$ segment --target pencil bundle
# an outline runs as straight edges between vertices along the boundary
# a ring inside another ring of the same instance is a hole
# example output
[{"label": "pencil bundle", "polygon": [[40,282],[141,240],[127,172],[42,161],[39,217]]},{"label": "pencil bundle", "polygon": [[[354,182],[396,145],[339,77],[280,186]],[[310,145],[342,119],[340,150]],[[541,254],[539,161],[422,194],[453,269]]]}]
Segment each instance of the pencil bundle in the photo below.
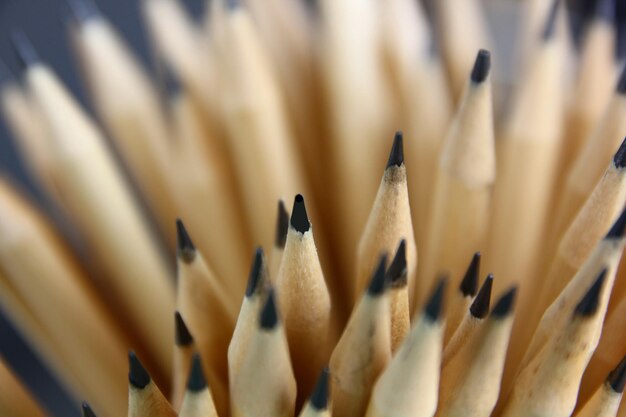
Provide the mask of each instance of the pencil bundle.
[{"label": "pencil bundle", "polygon": [[[0,65],[0,108],[25,164],[45,198],[47,210],[32,201],[7,172],[0,177],[0,308],[55,377],[87,417],[296,417],[553,417],[626,416],[620,402],[626,381],[626,260],[622,260],[626,237],[626,70],[616,53],[616,2],[599,0],[588,16],[579,53],[573,47],[567,7],[561,0],[520,2],[518,49],[519,73],[511,91],[505,90],[497,71],[499,59],[480,2],[441,0],[428,13],[415,0],[319,0],[212,0],[203,19],[191,18],[177,0],[142,0],[141,7],[157,70],[154,77],[92,0],[69,0],[68,34],[94,113],[83,108],[23,31],[13,31],[12,42],[22,69],[18,78]],[[51,402],[31,396],[3,360],[0,364],[0,417],[44,415]]]}]

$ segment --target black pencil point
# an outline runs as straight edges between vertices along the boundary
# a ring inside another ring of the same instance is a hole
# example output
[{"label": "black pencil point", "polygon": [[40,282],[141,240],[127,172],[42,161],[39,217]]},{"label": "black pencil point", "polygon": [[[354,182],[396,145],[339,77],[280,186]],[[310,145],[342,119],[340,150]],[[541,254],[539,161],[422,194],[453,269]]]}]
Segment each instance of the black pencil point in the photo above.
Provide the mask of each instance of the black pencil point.
[{"label": "black pencil point", "polygon": [[626,138],[624,138],[618,149],[615,154],[613,160],[613,162],[616,168],[621,169],[626,167]]},{"label": "black pencil point", "polygon": [[91,19],[100,17],[101,15],[99,10],[96,5],[94,1],[90,0],[67,0],[70,10],[74,19],[80,24],[84,23]]},{"label": "black pencil point", "polygon": [[475,83],[481,83],[485,81],[490,72],[491,60],[490,52],[484,49],[480,49],[478,53],[471,73],[471,81]]},{"label": "black pencil point", "polygon": [[183,223],[180,219],[176,219],[177,235],[177,249],[178,255],[184,262],[189,263],[193,261],[195,257],[196,253],[196,249]]},{"label": "black pencil point", "polygon": [[83,402],[82,405],[82,413],[83,417],[96,417],[96,415],[87,402]]},{"label": "black pencil point", "polygon": [[447,278],[440,278],[437,284],[424,309],[424,313],[426,317],[430,320],[434,322],[438,320],[443,310],[443,304],[445,292],[445,288],[447,283]]},{"label": "black pencil point", "polygon": [[295,196],[292,212],[290,222],[291,225],[297,232],[304,233],[310,230],[310,224],[305,205],[303,195],[299,194]]},{"label": "black pencil point", "polygon": [[373,274],[368,287],[367,292],[370,296],[377,296],[381,294],[385,291],[386,285],[385,273],[386,267],[387,255],[382,255],[376,268]]},{"label": "black pencil point", "polygon": [[403,135],[401,131],[397,131],[394,137],[392,146],[386,167],[386,169],[395,166],[400,167],[404,163],[403,140]]},{"label": "black pencil point", "polygon": [[272,330],[278,323],[278,315],[273,288],[268,291],[267,299],[262,309],[260,316],[260,325],[262,329]]},{"label": "black pencil point", "polygon": [[556,24],[560,2],[559,0],[553,0],[551,7],[544,26],[542,34],[542,38],[544,41],[550,39],[555,34]]},{"label": "black pencil point", "polygon": [[11,33],[11,42],[14,50],[22,67],[25,68],[31,65],[36,64],[40,60],[38,55],[31,41],[23,31],[15,31]]},{"label": "black pencil point", "polygon": [[328,405],[329,395],[329,368],[327,367],[322,370],[322,371],[317,381],[312,394],[310,398],[310,403],[313,408],[319,411],[327,409]]},{"label": "black pencil point", "polygon": [[625,64],[623,68],[617,85],[616,90],[618,94],[626,94],[626,66]]},{"label": "black pencil point", "polygon": [[391,287],[402,287],[406,285],[408,280],[406,254],[406,243],[405,239],[402,239],[398,247],[395,255],[386,272],[386,279]]},{"label": "black pencil point", "polygon": [[193,356],[190,371],[189,377],[187,383],[187,390],[194,392],[198,392],[204,390],[207,385],[205,377],[202,366],[200,355],[196,352]]},{"label": "black pencil point", "polygon": [[615,393],[623,393],[626,382],[626,355],[613,370],[609,374],[606,379],[606,383],[610,386]]},{"label": "black pencil point", "polygon": [[137,357],[134,351],[129,351],[129,381],[131,385],[139,389],[143,389],[150,383],[151,379],[150,375],[141,363]]},{"label": "black pencil point", "polygon": [[491,313],[491,317],[502,318],[507,317],[510,313],[514,305],[515,300],[517,291],[517,287],[513,287],[504,294],[496,303]]},{"label": "black pencil point", "polygon": [[282,198],[278,203],[278,208],[276,226],[275,242],[275,246],[279,248],[284,248],[286,241],[289,224],[289,215],[284,204]]},{"label": "black pencil point", "polygon": [[626,227],[626,208],[621,213],[608,232],[605,239],[623,239]]},{"label": "black pencil point", "polygon": [[175,340],[177,346],[187,346],[193,343],[193,338],[184,321],[182,317],[177,310],[175,313]]},{"label": "black pencil point", "polygon": [[575,309],[575,315],[586,317],[593,316],[596,312],[599,305],[601,292],[607,272],[607,268],[604,268],[578,304]]},{"label": "black pencil point", "polygon": [[174,99],[180,95],[183,90],[182,84],[178,76],[173,69],[171,69],[168,65],[164,64],[158,68],[160,72],[157,72],[160,89],[162,95],[164,99],[168,100],[168,102]]},{"label": "black pencil point", "polygon": [[480,289],[469,309],[472,316],[476,318],[482,319],[487,316],[489,311],[491,294],[493,282],[493,275],[489,274]]},{"label": "black pencil point", "polygon": [[266,267],[264,253],[262,247],[258,246],[255,252],[249,276],[245,295],[249,298],[255,294],[258,290],[266,275]]},{"label": "black pencil point", "polygon": [[459,288],[464,297],[472,296],[471,297],[475,296],[478,290],[479,277],[480,269],[480,264],[481,256],[480,252],[476,252],[473,256],[471,261],[465,274],[463,279],[460,284]]}]

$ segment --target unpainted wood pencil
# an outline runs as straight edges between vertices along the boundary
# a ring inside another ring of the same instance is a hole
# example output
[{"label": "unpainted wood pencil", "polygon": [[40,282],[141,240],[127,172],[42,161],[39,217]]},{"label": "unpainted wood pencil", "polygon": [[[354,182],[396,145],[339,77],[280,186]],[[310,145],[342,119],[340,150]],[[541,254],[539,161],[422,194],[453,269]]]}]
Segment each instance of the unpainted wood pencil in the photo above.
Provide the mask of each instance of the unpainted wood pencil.
[{"label": "unpainted wood pencil", "polygon": [[443,371],[457,353],[461,350],[466,343],[471,340],[484,324],[489,311],[490,302],[493,283],[493,275],[489,274],[486,278],[477,294],[462,320],[445,347],[443,353],[441,363]]},{"label": "unpainted wood pencil", "polygon": [[177,415],[152,379],[148,372],[133,351],[129,351],[129,369],[128,378],[129,382],[128,411],[127,417],[176,417]]},{"label": "unpainted wood pencil", "polygon": [[626,356],[619,363],[608,375],[603,383],[598,388],[595,393],[580,411],[574,415],[577,417],[616,417],[623,393],[626,380]]},{"label": "unpainted wood pencil", "polygon": [[386,254],[379,259],[379,263],[372,275],[369,286],[359,303],[355,307],[342,335],[334,349],[330,359],[330,368],[332,380],[333,415],[349,417],[358,417],[363,416],[367,408],[373,386],[380,373],[384,370],[391,358],[390,315],[389,299],[386,284],[385,276]]},{"label": "unpainted wood pencil", "polygon": [[212,396],[206,381],[199,354],[196,353],[193,357],[188,378],[186,390],[181,408],[180,407],[179,417],[217,417],[218,415],[213,402]]},{"label": "unpainted wood pencil", "polygon": [[163,368],[158,371],[169,377],[172,351],[174,293],[170,275],[162,255],[130,191],[105,143],[104,137],[97,127],[68,92],[50,68],[40,61],[28,39],[23,35],[16,34],[14,41],[25,65],[24,74],[26,86],[42,115],[55,145],[49,148],[54,154],[57,184],[71,218],[84,234],[92,252],[109,279],[108,283],[118,305],[123,311],[135,333],[149,349],[154,359]]},{"label": "unpainted wood pencil", "polygon": [[[234,305],[230,304],[224,290],[204,260],[202,255],[195,247],[182,221],[177,220],[176,226],[178,235],[177,252],[177,308],[194,338],[198,352],[202,355],[205,372],[213,393],[217,411],[223,414],[228,412],[228,379],[227,352],[235,321],[236,313],[233,309]],[[215,327],[216,322],[221,324]]]},{"label": "unpainted wood pencil", "polygon": [[307,393],[311,391],[315,383],[319,370],[328,359],[325,346],[329,331],[331,306],[330,299],[323,272],[319,260],[313,233],[313,227],[308,217],[304,199],[299,193],[294,200],[284,251],[278,273],[274,283],[287,337],[293,370],[300,392],[296,407],[299,409],[306,399]]},{"label": "unpainted wood pencil", "polygon": [[394,253],[400,241],[405,240],[405,250],[407,274],[407,284],[411,300],[415,292],[415,278],[417,263],[417,251],[413,229],[407,184],[407,176],[404,160],[403,137],[402,132],[396,132],[382,179],[368,219],[358,244],[356,263],[357,276],[354,289],[355,299],[361,294],[367,285],[370,272],[375,266],[379,253]]},{"label": "unpainted wood pencil", "polygon": [[437,417],[454,417],[458,416],[477,417],[489,417],[495,406],[499,396],[501,379],[505,363],[507,349],[513,322],[513,305],[516,297],[517,287],[513,287],[500,297],[485,324],[472,337],[442,372]]},{"label": "unpainted wood pencil", "polygon": [[458,288],[451,296],[448,306],[444,336],[444,346],[447,344],[463,320],[473,301],[477,293],[479,288],[480,264],[481,256],[480,252],[476,252],[473,256],[463,277]]},{"label": "unpainted wood pencil", "polygon": [[281,417],[291,417],[294,413],[296,394],[296,382],[293,374],[285,332],[280,319],[273,290],[270,290],[255,327],[249,340],[249,347],[239,369],[239,379],[234,383],[231,395],[231,408],[233,417],[242,417],[263,415]]},{"label": "unpainted wood pencil", "polygon": [[366,417],[433,417],[437,406],[440,366],[444,323],[442,315],[445,290],[445,280],[440,280],[432,293],[423,309],[418,314],[411,330],[396,354],[376,383],[367,410]]},{"label": "unpainted wood pencil", "polygon": [[190,370],[190,364],[196,350],[193,338],[182,317],[177,310],[175,313],[175,345],[173,359],[173,367],[172,390],[170,397],[170,401],[174,410],[179,412],[185,394],[187,382]]},{"label": "unpainted wood pencil", "polygon": [[430,226],[423,260],[420,264],[419,284],[427,287],[417,288],[418,300],[420,293],[424,294],[437,273],[445,270],[452,278],[451,288],[457,287],[463,275],[467,261],[471,255],[484,246],[488,229],[489,211],[492,187],[495,180],[495,156],[490,71],[490,53],[484,49],[477,53],[475,64],[467,84],[464,96],[446,136],[439,161],[439,170],[436,175],[433,199],[430,214]]},{"label": "unpainted wood pencil", "polygon": [[331,415],[330,380],[329,368],[324,368],[319,376],[314,389],[307,402],[300,413],[298,417],[330,417]]}]

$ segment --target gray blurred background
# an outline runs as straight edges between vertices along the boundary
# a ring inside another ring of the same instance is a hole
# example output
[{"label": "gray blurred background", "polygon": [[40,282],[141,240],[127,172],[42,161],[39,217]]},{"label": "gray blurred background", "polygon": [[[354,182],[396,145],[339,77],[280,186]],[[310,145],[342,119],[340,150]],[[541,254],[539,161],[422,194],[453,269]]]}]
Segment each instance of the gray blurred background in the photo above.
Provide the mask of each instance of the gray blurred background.
[{"label": "gray blurred background", "polygon": [[[77,73],[67,40],[65,25],[69,12],[64,0],[0,0],[0,60],[18,78],[20,69],[10,42],[10,33],[16,29],[24,31],[31,40],[42,59],[56,71],[85,107],[89,107]],[[0,354],[23,381],[50,415],[72,417],[81,415],[76,403],[54,380],[3,314],[0,304]],[[139,0],[95,0],[102,12],[126,38],[136,53],[141,56],[148,68],[153,69],[146,44],[142,22],[139,18]],[[0,118],[0,171],[4,175],[8,174],[22,186],[36,202],[46,209],[47,205],[22,166],[3,120]],[[498,16],[497,24],[491,30],[497,34],[498,48],[501,53],[511,53],[516,23],[516,7],[522,0],[484,0],[488,17]],[[574,37],[580,33],[597,0],[570,0],[570,11]],[[619,55],[623,58],[626,53],[626,0],[615,0],[618,18],[620,36]],[[184,0],[191,15],[199,17],[205,12],[205,0]],[[425,0],[428,11],[428,4],[435,0]]]}]

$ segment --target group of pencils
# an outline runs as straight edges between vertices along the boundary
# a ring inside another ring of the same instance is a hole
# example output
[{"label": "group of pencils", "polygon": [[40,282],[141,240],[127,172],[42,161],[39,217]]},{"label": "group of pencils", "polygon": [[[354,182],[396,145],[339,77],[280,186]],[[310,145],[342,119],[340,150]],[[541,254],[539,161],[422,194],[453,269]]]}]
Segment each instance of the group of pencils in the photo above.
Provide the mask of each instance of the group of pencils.
[{"label": "group of pencils", "polygon": [[[615,1],[599,0],[586,23],[579,51],[573,46],[566,4],[558,0],[521,0],[514,86],[507,91],[492,76],[498,60],[479,0],[436,0],[429,16],[417,0],[212,0],[203,19],[189,17],[178,0],[142,0],[141,5],[154,60],[152,75],[92,0],[67,0],[70,12],[65,24],[94,114],[84,109],[44,60],[26,34],[16,29],[11,39],[22,68],[17,77],[0,64],[0,114],[9,127],[24,163],[46,199],[48,208],[42,211],[5,172],[0,177],[0,306],[59,381],[83,407],[84,417],[331,417],[626,417],[620,402],[626,381],[626,260],[622,258],[626,238],[626,70],[616,54]],[[0,357],[0,417],[38,417],[46,414]]]}]

